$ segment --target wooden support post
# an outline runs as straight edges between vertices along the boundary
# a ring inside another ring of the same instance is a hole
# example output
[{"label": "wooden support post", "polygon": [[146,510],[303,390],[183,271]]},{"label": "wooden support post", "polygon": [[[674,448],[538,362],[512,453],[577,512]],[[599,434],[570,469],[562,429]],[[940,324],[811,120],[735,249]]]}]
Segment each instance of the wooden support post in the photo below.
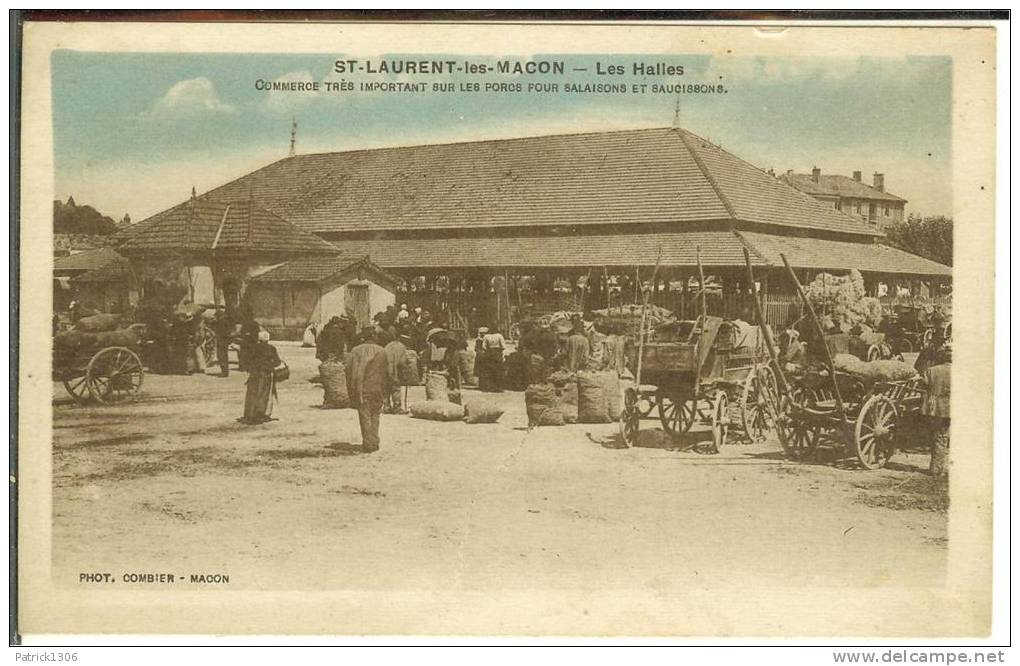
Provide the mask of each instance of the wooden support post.
[{"label": "wooden support post", "polygon": [[748,282],[751,293],[757,321],[781,385],[781,390],[786,392],[788,385],[780,362],[778,349],[772,336],[772,332],[766,321],[755,283],[753,270],[748,250],[743,248]]},{"label": "wooden support post", "polygon": [[704,317],[707,316],[707,296],[704,273],[701,260],[700,250],[700,246],[697,246],[696,251],[696,256],[699,278],[700,300],[700,317]]},{"label": "wooden support post", "polygon": [[[641,381],[641,369],[643,354],[647,308],[649,295],[647,292],[643,294],[643,298],[639,332],[638,352],[635,382],[636,390],[640,391]],[[662,249],[660,244],[657,258],[652,277],[653,283],[658,272],[661,259]]]}]

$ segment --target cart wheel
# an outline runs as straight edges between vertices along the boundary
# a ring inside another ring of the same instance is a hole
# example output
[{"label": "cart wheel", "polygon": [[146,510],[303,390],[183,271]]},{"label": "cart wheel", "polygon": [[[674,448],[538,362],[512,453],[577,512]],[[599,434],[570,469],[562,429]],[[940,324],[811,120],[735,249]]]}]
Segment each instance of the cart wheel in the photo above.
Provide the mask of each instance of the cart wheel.
[{"label": "cart wheel", "polygon": [[880,348],[876,345],[870,345],[867,351],[866,358],[868,362],[882,359],[882,352]]},{"label": "cart wheel", "polygon": [[884,467],[895,451],[895,439],[898,414],[895,405],[887,396],[879,394],[868,399],[859,412],[854,431],[854,444],[858,459],[865,468],[872,470]]},{"label": "cart wheel", "polygon": [[934,328],[928,328],[922,333],[921,344],[921,349],[926,349],[931,346],[932,341],[934,333]]},{"label": "cart wheel", "polygon": [[135,394],[140,390],[144,375],[141,362],[134,352],[124,347],[112,347],[101,350],[92,357],[87,369],[87,384],[92,397],[99,402],[104,403],[115,402]]},{"label": "cart wheel", "polygon": [[63,385],[74,401],[78,404],[86,404],[91,401],[92,397],[89,391],[88,374],[83,374],[82,376],[63,380]]},{"label": "cart wheel", "polygon": [[217,356],[217,337],[214,331],[210,330],[207,330],[202,345],[202,350],[207,364],[213,364],[218,361]]},{"label": "cart wheel", "polygon": [[819,432],[818,428],[800,418],[796,411],[798,406],[804,405],[808,397],[805,393],[797,391],[790,395],[784,395],[780,401],[779,411],[776,419],[777,435],[784,452],[789,459],[798,460],[813,452],[816,447],[819,437]]},{"label": "cart wheel", "polygon": [[624,393],[624,402],[619,421],[620,431],[622,440],[627,447],[631,447],[636,443],[639,430],[640,418],[640,413],[638,407],[638,394],[636,388],[627,388]]},{"label": "cart wheel", "polygon": [[741,397],[740,408],[740,418],[744,434],[753,441],[759,441],[765,438],[775,425],[775,397],[778,392],[776,381],[771,369],[767,366],[760,366],[750,373],[745,380]]},{"label": "cart wheel", "polygon": [[696,401],[693,397],[689,399],[673,397],[661,390],[655,395],[659,410],[659,418],[664,430],[672,436],[677,436],[687,432],[693,424],[696,412]]},{"label": "cart wheel", "polygon": [[656,396],[653,394],[641,392],[638,396],[636,405],[641,418],[647,418],[654,410],[657,404]]},{"label": "cart wheel", "polygon": [[905,337],[894,337],[888,341],[889,346],[894,354],[900,355],[913,352],[913,346],[909,339]]},{"label": "cart wheel", "polygon": [[717,454],[721,451],[726,442],[730,420],[729,407],[729,399],[726,393],[720,390],[715,395],[712,405],[712,427],[713,446]]}]

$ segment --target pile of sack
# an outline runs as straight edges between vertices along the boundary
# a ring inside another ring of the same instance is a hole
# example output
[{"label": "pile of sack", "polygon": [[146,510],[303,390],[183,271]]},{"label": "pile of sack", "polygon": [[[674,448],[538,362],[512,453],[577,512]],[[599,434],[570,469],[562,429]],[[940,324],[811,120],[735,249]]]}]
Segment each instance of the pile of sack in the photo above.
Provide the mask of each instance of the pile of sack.
[{"label": "pile of sack", "polygon": [[529,427],[563,425],[573,423],[610,423],[619,419],[622,409],[622,391],[624,387],[615,371],[583,371],[576,373],[559,372],[550,374],[545,382],[531,384],[524,393]]},{"label": "pile of sack", "polygon": [[896,360],[878,360],[866,362],[851,354],[836,354],[833,359],[834,366],[839,371],[854,375],[870,383],[879,382],[892,382],[909,380],[917,376],[915,368],[908,363]]}]

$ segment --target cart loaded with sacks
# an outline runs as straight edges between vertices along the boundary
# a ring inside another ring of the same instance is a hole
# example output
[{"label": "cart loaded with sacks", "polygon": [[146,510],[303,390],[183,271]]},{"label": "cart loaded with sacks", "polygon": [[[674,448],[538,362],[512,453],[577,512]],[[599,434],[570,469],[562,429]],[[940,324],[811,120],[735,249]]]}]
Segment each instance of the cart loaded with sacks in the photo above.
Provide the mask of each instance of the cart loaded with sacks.
[{"label": "cart loaded with sacks", "polygon": [[80,404],[93,403],[107,404],[137,395],[144,379],[144,370],[139,356],[141,337],[136,327],[104,331],[73,330],[57,334],[53,341],[53,380],[62,382],[73,399]]}]

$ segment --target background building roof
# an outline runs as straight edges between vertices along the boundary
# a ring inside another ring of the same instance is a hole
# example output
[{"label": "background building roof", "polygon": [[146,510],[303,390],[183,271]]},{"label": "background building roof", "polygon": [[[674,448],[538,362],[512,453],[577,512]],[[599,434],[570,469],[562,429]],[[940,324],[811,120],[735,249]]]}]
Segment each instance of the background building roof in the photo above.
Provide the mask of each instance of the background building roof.
[{"label": "background building roof", "polygon": [[356,258],[348,255],[329,257],[307,257],[292,260],[253,276],[250,281],[257,282],[309,282],[318,283],[341,278],[347,274],[356,275],[361,268],[372,274],[375,282],[396,284],[399,278],[389,273],[366,257]]},{"label": "background building roof", "polygon": [[254,196],[258,204],[309,232],[328,233],[447,228],[644,223],[672,224],[682,231],[684,223],[731,220],[870,236],[880,234],[874,228],[815,199],[699,137],[678,128],[636,130],[301,155],[283,159],[203,195],[200,199],[233,200]]},{"label": "background building roof", "polygon": [[105,247],[90,250],[55,259],[53,269],[55,274],[62,274],[66,275],[99,269],[112,264],[116,264],[127,261],[112,248]]},{"label": "background building roof", "polygon": [[830,175],[824,174],[820,175],[818,182],[814,181],[812,174],[806,174],[786,173],[779,178],[801,191],[813,195],[836,197],[871,199],[906,203],[907,200],[876,188],[847,176],[835,174]]}]

